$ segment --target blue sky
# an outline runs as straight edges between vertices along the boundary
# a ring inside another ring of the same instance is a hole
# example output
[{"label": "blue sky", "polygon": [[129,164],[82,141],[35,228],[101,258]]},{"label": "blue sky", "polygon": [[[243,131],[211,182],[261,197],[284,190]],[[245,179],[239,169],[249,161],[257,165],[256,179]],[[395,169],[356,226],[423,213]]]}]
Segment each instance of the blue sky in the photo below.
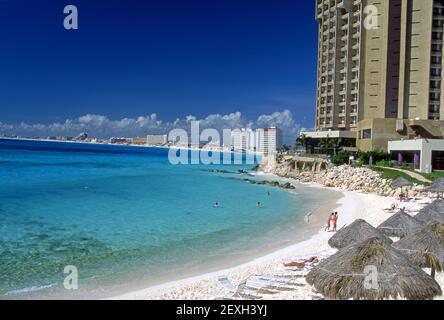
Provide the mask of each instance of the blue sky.
[{"label": "blue sky", "polygon": [[[278,0],[274,1],[246,0],[149,0],[145,1],[127,0],[103,0],[41,1],[0,0],[0,38],[2,42],[0,53],[0,121],[4,130],[20,123],[48,125],[87,115],[101,115],[114,122],[124,118],[135,119],[141,116],[171,123],[178,119],[185,119],[189,115],[204,120],[210,114],[231,115],[239,111],[244,122],[259,121],[258,117],[288,110],[291,114],[295,123],[305,127],[313,127],[315,106],[317,30],[314,15],[314,0]],[[63,27],[63,7],[68,4],[75,4],[79,11],[79,31],[66,31]]]}]

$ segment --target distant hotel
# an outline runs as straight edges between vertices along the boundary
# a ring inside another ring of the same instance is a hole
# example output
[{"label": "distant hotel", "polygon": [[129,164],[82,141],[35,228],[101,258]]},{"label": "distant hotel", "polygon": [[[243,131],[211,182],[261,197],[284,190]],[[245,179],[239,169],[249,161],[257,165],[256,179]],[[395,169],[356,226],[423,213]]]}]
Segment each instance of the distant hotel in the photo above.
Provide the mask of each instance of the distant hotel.
[{"label": "distant hotel", "polygon": [[[444,139],[444,84],[442,72],[443,67],[444,1],[432,0],[316,0],[316,17],[319,24],[318,47],[318,68],[316,122],[316,132],[306,132],[307,136],[317,139],[324,138],[344,138],[356,141],[356,147],[362,150],[370,150],[381,149],[399,153],[405,150],[394,150],[389,145],[390,141],[420,139]],[[440,168],[444,149],[444,141],[441,141],[442,147],[431,151],[417,150],[420,143],[413,146],[403,143],[416,160],[416,168],[425,172],[427,164],[429,172],[433,166]],[[370,5],[377,9],[377,25],[367,31],[363,24]],[[431,159],[429,164],[421,162],[422,158]],[[432,157],[428,152],[435,152],[436,157]]]},{"label": "distant hotel", "polygon": [[146,144],[149,145],[157,145],[162,146],[167,145],[168,141],[168,136],[166,135],[147,135],[146,140]]},{"label": "distant hotel", "polygon": [[231,146],[234,151],[241,151],[256,152],[266,154],[271,154],[275,153],[281,145],[281,133],[279,128],[273,127],[268,128],[260,128],[256,130],[249,129],[233,130],[231,134]]}]

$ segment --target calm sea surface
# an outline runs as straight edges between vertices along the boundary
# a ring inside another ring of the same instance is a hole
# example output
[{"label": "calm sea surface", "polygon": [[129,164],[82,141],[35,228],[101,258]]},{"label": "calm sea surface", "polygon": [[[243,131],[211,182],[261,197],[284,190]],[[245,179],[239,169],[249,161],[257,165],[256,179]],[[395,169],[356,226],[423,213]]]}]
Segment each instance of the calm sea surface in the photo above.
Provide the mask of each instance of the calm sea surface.
[{"label": "calm sea surface", "polygon": [[[104,297],[153,284],[235,264],[253,256],[259,256],[294,241],[310,228],[303,217],[325,203],[331,195],[327,192],[305,187],[290,191],[244,182],[248,175],[235,173],[240,169],[249,170],[252,166],[238,166],[170,165],[166,149],[95,145],[68,143],[0,140],[0,299],[17,298],[52,298]],[[79,289],[74,291],[63,290],[64,268],[69,265],[76,266],[79,277]],[[220,208],[213,208],[213,202],[220,202]],[[255,208],[258,201],[262,202],[262,209]],[[215,168],[231,172],[217,173]]]}]

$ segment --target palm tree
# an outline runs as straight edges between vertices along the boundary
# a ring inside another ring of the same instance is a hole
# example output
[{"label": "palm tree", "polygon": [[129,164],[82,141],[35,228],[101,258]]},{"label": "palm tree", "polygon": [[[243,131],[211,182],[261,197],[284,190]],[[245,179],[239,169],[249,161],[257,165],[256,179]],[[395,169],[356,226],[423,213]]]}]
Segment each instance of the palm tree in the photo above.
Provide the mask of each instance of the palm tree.
[{"label": "palm tree", "polygon": [[296,150],[298,147],[302,147],[303,148],[305,153],[308,153],[308,151],[310,144],[311,138],[306,136],[305,134],[302,134],[296,139],[294,147]]},{"label": "palm tree", "polygon": [[325,151],[327,153],[331,150],[333,150],[333,154],[335,154],[336,156],[337,151],[344,147],[350,147],[353,145],[352,144],[349,140],[341,138],[332,138],[326,137],[328,138],[323,138],[319,140],[318,147],[319,147],[321,151]]},{"label": "palm tree", "polygon": [[290,146],[289,146],[285,144],[284,143],[280,149],[281,152],[287,152],[291,150]]},{"label": "palm tree", "polygon": [[318,144],[318,148],[321,150],[321,154],[323,152],[328,153],[329,150],[335,149],[335,145],[332,139],[328,138],[321,138]]},{"label": "palm tree", "polygon": [[432,253],[430,252],[425,252],[424,255],[428,264],[430,265],[431,269],[431,276],[434,280],[435,278],[436,272],[442,272],[442,268],[438,258]]}]

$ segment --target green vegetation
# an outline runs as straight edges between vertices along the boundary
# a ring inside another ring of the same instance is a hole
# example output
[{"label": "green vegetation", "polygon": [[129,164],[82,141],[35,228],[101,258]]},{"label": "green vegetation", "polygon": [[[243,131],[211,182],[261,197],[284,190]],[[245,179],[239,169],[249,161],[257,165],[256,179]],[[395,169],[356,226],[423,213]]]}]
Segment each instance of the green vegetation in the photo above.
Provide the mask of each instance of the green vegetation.
[{"label": "green vegetation", "polygon": [[299,148],[303,148],[305,153],[309,153],[310,150],[309,149],[311,142],[311,138],[307,137],[306,135],[302,134],[296,140],[294,146],[293,145],[294,150],[298,150]]},{"label": "green vegetation", "polygon": [[368,168],[372,169],[374,171],[381,173],[382,178],[387,179],[394,180],[401,177],[413,183],[419,184],[423,184],[424,185],[425,183],[414,178],[403,172],[402,172],[388,168],[386,168],[375,166],[369,166]]},{"label": "green vegetation", "polygon": [[331,156],[331,161],[334,165],[338,166],[349,163],[349,159],[351,155],[351,153],[347,151],[341,151]]},{"label": "green vegetation", "polygon": [[370,158],[372,158],[374,164],[384,161],[389,161],[390,159],[390,154],[382,150],[377,150],[373,151],[371,151],[365,152],[363,151],[359,151],[357,155],[357,159],[358,163],[360,163],[364,165],[368,165],[370,161]]},{"label": "green vegetation", "polygon": [[444,171],[435,171],[429,174],[423,173],[418,173],[423,176],[427,179],[433,181],[439,178],[444,178]]},{"label": "green vegetation", "polygon": [[[444,178],[444,171],[435,171],[429,174],[423,173],[418,172],[414,170],[409,166],[404,165],[404,166],[397,167],[400,169],[407,170],[418,174],[431,181],[434,181],[439,178]],[[389,170],[390,167],[394,167],[392,163],[388,164],[383,161],[382,162],[378,162],[375,167],[371,167],[371,169],[373,169],[377,167],[380,169],[385,169]],[[416,179],[411,178],[408,180],[412,181],[412,179],[414,180]],[[398,173],[402,174],[402,171]],[[396,170],[392,170],[390,171],[394,171]],[[380,168],[383,167],[385,168]]]},{"label": "green vegetation", "polygon": [[392,162],[388,160],[381,160],[383,161],[378,161],[376,164],[376,166],[381,167],[385,167],[389,168],[393,167],[393,162]]},{"label": "green vegetation", "polygon": [[321,139],[320,139],[317,145],[317,150],[322,154],[332,155],[336,155],[338,151],[345,147],[352,147],[352,143],[349,140],[340,138],[323,138]]}]

